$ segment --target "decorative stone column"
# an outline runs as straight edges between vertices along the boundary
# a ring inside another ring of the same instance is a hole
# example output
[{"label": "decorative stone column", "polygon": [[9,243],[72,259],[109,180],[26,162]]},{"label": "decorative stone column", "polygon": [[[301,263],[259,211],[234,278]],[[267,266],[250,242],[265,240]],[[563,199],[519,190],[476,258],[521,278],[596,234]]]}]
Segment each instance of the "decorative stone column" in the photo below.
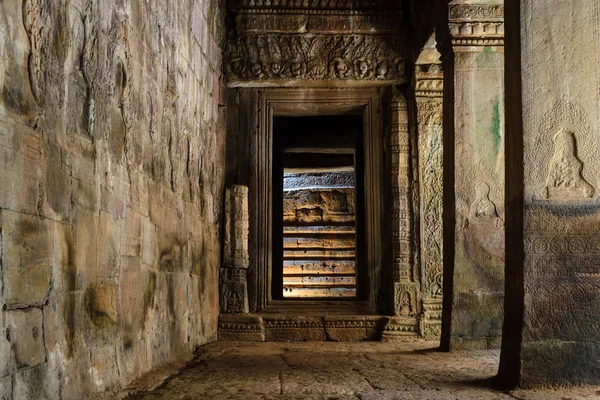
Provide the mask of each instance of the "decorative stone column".
[{"label": "decorative stone column", "polygon": [[420,311],[417,300],[419,292],[414,269],[413,250],[412,209],[410,158],[410,137],[408,123],[408,108],[406,99],[403,93],[395,91],[391,103],[391,118],[389,144],[390,148],[390,206],[391,210],[390,219],[390,234],[392,258],[393,308],[394,317],[390,319],[383,333],[382,340],[396,340],[401,337],[417,335],[417,317]]},{"label": "decorative stone column", "polygon": [[443,290],[443,177],[443,133],[442,120],[443,98],[443,72],[441,66],[440,56],[433,35],[425,46],[416,63],[416,83],[415,94],[417,107],[419,166],[420,218],[420,235],[421,285],[422,313],[420,323],[420,332],[423,337],[429,339],[439,338],[441,333],[442,300]]},{"label": "decorative stone column", "polygon": [[226,190],[225,205],[224,245],[223,260],[223,266],[220,271],[220,307],[221,313],[249,313],[246,275],[249,264],[248,242],[249,226],[248,203],[248,187],[235,185]]},{"label": "decorative stone column", "polygon": [[448,5],[448,27],[438,26],[438,40],[442,56],[444,76],[444,281],[446,288],[444,299],[442,349],[468,348],[499,348],[503,316],[504,266],[504,94],[503,2],[493,1],[451,0]]}]

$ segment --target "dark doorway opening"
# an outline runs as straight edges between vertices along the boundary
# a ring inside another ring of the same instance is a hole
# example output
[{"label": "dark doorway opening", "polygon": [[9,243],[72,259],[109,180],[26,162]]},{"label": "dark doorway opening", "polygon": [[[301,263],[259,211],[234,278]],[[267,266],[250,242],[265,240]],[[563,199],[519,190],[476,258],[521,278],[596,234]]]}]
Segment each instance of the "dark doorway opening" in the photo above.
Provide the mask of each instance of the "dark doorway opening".
[{"label": "dark doorway opening", "polygon": [[368,287],[363,259],[365,238],[364,233],[364,176],[363,121],[362,115],[333,115],[305,117],[275,117],[273,123],[273,180],[272,184],[273,218],[273,266],[271,278],[272,291],[274,299],[325,299],[362,300],[366,298]]}]

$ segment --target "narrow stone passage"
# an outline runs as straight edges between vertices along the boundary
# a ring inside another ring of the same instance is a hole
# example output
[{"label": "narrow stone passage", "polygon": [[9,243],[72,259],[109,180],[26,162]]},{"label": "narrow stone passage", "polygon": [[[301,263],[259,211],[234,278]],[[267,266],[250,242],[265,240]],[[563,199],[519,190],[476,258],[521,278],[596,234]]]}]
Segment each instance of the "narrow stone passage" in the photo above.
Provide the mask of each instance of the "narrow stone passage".
[{"label": "narrow stone passage", "polygon": [[[140,400],[175,399],[180,400],[203,399],[250,399],[397,400],[484,400],[491,399],[559,400],[600,399],[600,386],[557,391],[518,391],[506,393],[492,389],[489,380],[497,371],[499,351],[479,351],[443,353],[435,351],[436,343],[419,341],[407,343],[386,343],[374,342],[352,343],[317,342],[287,343],[260,343],[218,342],[202,347],[193,361],[178,373],[169,377],[154,390],[148,391],[131,389],[128,400]],[[144,382],[152,386],[158,382]]]}]

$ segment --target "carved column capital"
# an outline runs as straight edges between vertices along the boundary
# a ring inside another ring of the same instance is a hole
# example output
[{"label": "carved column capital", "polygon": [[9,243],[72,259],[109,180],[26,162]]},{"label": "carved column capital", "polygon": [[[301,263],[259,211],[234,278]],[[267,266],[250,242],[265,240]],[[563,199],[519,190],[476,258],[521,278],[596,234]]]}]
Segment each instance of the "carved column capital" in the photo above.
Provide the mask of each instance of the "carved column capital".
[{"label": "carved column capital", "polygon": [[448,2],[448,19],[449,37],[441,37],[439,50],[444,55],[451,50],[455,52],[460,51],[465,47],[469,47],[469,52],[480,48],[482,52],[484,47],[500,47],[504,46],[504,5],[502,1],[495,0],[491,1],[482,0],[476,3],[468,2],[465,0],[452,0]]},{"label": "carved column capital", "polygon": [[503,46],[504,42],[504,7],[503,2],[499,2],[471,4],[464,4],[464,0],[454,0],[449,3],[449,24],[452,46]]}]

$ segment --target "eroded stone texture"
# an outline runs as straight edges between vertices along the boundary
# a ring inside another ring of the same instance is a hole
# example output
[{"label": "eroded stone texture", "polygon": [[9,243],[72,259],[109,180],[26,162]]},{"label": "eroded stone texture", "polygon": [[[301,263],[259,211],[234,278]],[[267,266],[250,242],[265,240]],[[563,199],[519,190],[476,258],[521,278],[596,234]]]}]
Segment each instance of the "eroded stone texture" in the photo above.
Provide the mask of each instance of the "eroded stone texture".
[{"label": "eroded stone texture", "polygon": [[452,283],[453,297],[445,312],[452,316],[443,333],[446,348],[483,348],[499,346],[503,316],[504,262],[504,99],[503,8],[502,2],[486,1],[477,2],[454,0],[448,4],[449,27],[440,27],[439,32],[449,31],[447,35],[440,34],[439,38],[445,76],[444,82],[446,107],[454,113],[445,119],[444,144],[444,155],[452,169],[444,170],[445,207],[453,207],[453,212],[446,213],[445,227],[444,258],[445,281]]},{"label": "eroded stone texture", "polygon": [[110,393],[159,364],[188,358],[196,346],[216,339],[218,308],[218,272],[220,260],[220,223],[224,170],[224,108],[221,71],[221,56],[224,39],[224,1],[178,1],[171,5],[135,1],[95,1],[46,2],[35,0],[9,0],[0,2],[0,305],[0,398],[92,398],[96,392]]},{"label": "eroded stone texture", "polygon": [[[513,110],[524,117],[514,125],[511,150],[514,158],[523,160],[522,168],[514,168],[515,182],[520,175],[524,180],[522,188],[514,186],[512,202],[522,209],[522,236],[517,236],[512,245],[522,257],[508,275],[511,283],[507,296],[521,296],[518,306],[506,323],[506,332],[519,333],[520,342],[505,340],[502,375],[516,375],[516,383],[526,386],[567,385],[600,382],[600,268],[600,208],[599,204],[600,172],[600,157],[598,115],[600,104],[598,96],[600,5],[595,1],[581,0],[568,4],[553,0],[542,3],[527,0],[521,3],[520,31],[521,35],[520,58],[516,58],[520,47],[513,47],[510,55],[511,71],[516,68],[522,70],[522,109]],[[510,230],[520,229],[520,214],[511,210]],[[515,5],[511,5],[511,18],[517,21]]]}]

